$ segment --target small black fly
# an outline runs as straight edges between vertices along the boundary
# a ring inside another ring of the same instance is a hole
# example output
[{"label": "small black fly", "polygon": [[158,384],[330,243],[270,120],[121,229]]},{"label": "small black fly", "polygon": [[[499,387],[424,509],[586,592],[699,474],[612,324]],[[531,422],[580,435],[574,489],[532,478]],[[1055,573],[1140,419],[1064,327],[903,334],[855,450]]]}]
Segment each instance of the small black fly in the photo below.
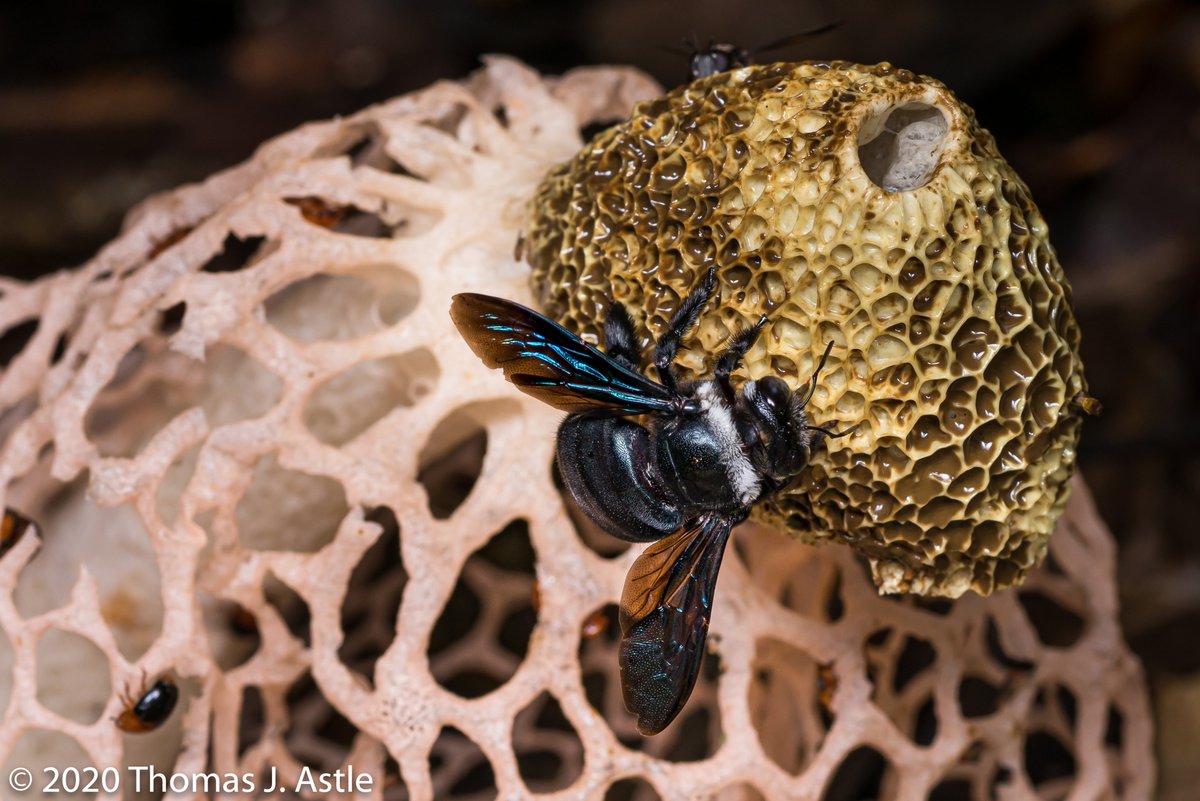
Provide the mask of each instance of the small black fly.
[{"label": "small black fly", "polygon": [[839,26],[841,21],[834,21],[809,30],[794,34],[755,48],[742,48],[736,45],[709,40],[707,46],[701,47],[694,37],[685,41],[686,50],[678,50],[670,48],[671,52],[676,52],[689,58],[689,80],[693,81],[752,64],[756,55],[769,52],[787,47],[805,39],[825,33]]}]

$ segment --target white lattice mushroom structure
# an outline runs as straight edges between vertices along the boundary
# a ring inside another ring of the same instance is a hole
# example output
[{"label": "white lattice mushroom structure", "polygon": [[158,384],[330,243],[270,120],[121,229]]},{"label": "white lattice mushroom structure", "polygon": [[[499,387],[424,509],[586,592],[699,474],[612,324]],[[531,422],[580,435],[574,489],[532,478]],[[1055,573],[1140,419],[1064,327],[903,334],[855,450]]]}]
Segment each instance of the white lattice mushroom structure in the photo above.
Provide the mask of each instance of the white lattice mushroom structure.
[{"label": "white lattice mushroom structure", "polygon": [[[512,254],[537,182],[580,147],[583,126],[621,118],[658,88],[629,69],[589,69],[546,80],[510,59],[495,59],[465,83],[440,83],[341,120],[308,125],[265,144],[252,159],[203,183],[154,198],[132,213],[122,234],[85,266],[28,284],[0,283],[0,327],[18,347],[0,379],[0,484],[7,503],[40,523],[0,558],[0,760],[11,767],[154,765],[177,774],[278,772],[290,784],[304,768],[352,768],[373,778],[372,798],[551,798],[706,797],[946,799],[1149,799],[1153,773],[1143,680],[1117,629],[1113,545],[1079,481],[1043,566],[1019,590],[937,603],[881,597],[847,548],[812,549],[763,528],[739,528],[720,582],[705,677],[682,717],[657,739],[641,740],[620,704],[613,633],[581,637],[616,601],[635,553],[592,531],[565,507],[550,470],[556,415],[479,366],[446,315],[451,294],[468,289],[531,303],[528,268]],[[180,683],[181,702],[166,725],[146,735],[123,734],[112,724],[125,702],[161,674]]]}]

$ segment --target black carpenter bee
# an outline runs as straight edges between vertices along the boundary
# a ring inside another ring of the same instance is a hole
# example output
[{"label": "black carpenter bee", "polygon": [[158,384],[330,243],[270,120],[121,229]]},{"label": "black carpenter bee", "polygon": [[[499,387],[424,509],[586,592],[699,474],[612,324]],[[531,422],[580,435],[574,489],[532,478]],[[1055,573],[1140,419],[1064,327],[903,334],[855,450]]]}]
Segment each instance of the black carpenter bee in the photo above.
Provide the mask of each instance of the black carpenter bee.
[{"label": "black carpenter bee", "polygon": [[635,562],[626,580],[618,613],[621,631],[620,665],[625,706],[638,717],[638,730],[645,735],[657,734],[675,718],[693,689],[703,654],[718,571],[728,537],[755,504],[786,487],[799,474],[825,436],[842,436],[810,425],[804,410],[832,345],[825,350],[806,395],[798,397],[782,379],[772,376],[747,382],[736,391],[730,379],[762,329],[766,318],[732,338],[716,359],[713,378],[682,383],[672,367],[679,345],[716,289],[715,270],[710,270],[705,280],[684,299],[656,344],[653,361],[659,382],[638,373],[639,352],[633,324],[624,306],[612,303],[604,326],[605,352],[596,349],[542,315],[510,301],[477,294],[455,295],[450,315],[468,344],[489,368],[502,368],[507,379],[528,394],[568,414],[557,434],[557,458],[565,486],[580,507],[603,529],[622,540],[652,543]]},{"label": "black carpenter bee", "polygon": [[119,716],[114,719],[115,725],[123,731],[130,733],[145,733],[155,730],[169,718],[176,705],[178,698],[178,687],[169,677],[163,676],[137,698],[128,697],[124,703],[125,708]]},{"label": "black carpenter bee", "polygon": [[688,51],[675,51],[689,57],[689,77],[692,81],[750,65],[757,54],[780,49],[791,45],[803,39],[822,34],[839,26],[841,21],[834,21],[803,32],[797,33],[755,48],[742,48],[736,45],[724,43],[717,43],[712,40],[703,48],[693,39],[685,41]]}]

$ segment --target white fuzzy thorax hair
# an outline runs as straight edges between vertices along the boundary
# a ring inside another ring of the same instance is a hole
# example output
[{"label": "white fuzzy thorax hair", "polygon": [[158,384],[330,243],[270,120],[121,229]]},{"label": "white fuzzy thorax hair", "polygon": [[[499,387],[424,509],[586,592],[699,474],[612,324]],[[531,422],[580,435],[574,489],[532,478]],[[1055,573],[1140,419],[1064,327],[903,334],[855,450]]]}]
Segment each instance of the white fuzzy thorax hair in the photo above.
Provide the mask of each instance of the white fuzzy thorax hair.
[{"label": "white fuzzy thorax hair", "polygon": [[735,488],[742,503],[748,505],[757,498],[761,490],[761,479],[750,460],[734,423],[731,409],[725,401],[716,383],[710,381],[699,384],[695,396],[700,400],[702,411],[720,445],[722,460],[731,484]]}]

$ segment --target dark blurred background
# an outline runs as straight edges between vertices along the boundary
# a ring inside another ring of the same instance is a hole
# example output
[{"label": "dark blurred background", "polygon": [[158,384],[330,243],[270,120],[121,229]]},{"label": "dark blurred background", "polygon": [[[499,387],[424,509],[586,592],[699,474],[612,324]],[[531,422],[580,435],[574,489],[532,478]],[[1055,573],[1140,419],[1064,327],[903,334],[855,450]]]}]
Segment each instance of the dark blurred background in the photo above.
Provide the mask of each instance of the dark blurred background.
[{"label": "dark blurred background", "polygon": [[1018,0],[984,5],[947,0],[770,2],[626,0],[440,0],[420,3],[377,0],[50,0],[0,5],[0,274],[29,278],[82,263],[115,234],[126,210],[150,193],[195,180],[247,158],[259,142],[305,121],[340,114],[475,69],[480,53],[506,52],[554,74],[582,64],[631,64],[674,86],[687,70],[680,43],[688,35],[754,47],[835,19],[842,25],[771,56],[775,59],[840,58],[870,63],[883,60],[940,78],[972,107],[1033,191],[1073,286],[1093,393],[1106,411],[1086,425],[1079,459],[1103,514],[1117,536],[1126,633],[1146,665],[1159,713],[1165,799],[1194,794],[1198,761],[1188,755],[1200,733],[1200,321],[1200,8],[1185,3],[1150,0]]}]

